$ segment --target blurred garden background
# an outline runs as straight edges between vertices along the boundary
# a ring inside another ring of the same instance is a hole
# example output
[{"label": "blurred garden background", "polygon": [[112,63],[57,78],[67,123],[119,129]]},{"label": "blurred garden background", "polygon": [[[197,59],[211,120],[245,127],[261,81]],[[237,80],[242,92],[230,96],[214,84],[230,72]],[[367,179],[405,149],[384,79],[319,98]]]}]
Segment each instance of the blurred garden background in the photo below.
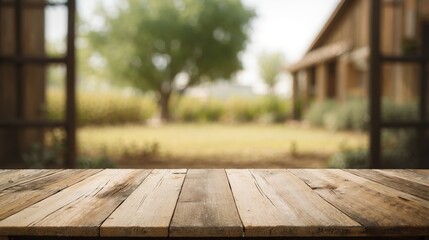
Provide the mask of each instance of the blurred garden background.
[{"label": "blurred garden background", "polygon": [[[323,126],[325,112],[316,106],[309,112],[307,122],[292,121],[292,109],[290,95],[290,78],[284,70],[287,60],[282,52],[273,46],[267,46],[253,55],[253,69],[248,75],[253,74],[259,87],[239,80],[237,75],[243,68],[243,53],[248,45],[258,17],[257,5],[234,1],[206,1],[202,3],[194,1],[115,1],[94,4],[90,17],[82,16],[79,24],[78,49],[78,65],[79,81],[77,97],[78,138],[79,154],[78,161],[80,166],[153,167],[256,167],[309,167],[318,168],[336,164],[330,160],[341,150],[363,148],[368,144],[363,125],[355,128],[354,124],[364,125],[366,120],[358,114],[366,115],[364,106],[357,115],[363,119],[350,119],[360,123],[339,123],[343,116],[332,116],[328,128]],[[64,93],[64,71],[60,68],[52,68],[48,73],[48,84],[46,112],[50,120],[61,120],[64,115],[65,98]],[[42,161],[35,157],[33,161],[28,157],[29,164],[49,165],[53,161],[61,161],[61,146],[55,147],[52,154]],[[61,41],[52,41],[49,50],[52,55],[61,52]],[[61,132],[52,132],[53,139],[52,144],[61,144]],[[330,3],[324,13],[328,15],[335,3]],[[192,18],[197,19],[194,26],[190,25]],[[167,101],[161,98],[168,95]],[[146,58],[151,61],[145,65]],[[269,4],[275,7],[278,3]],[[103,22],[102,26],[96,21]]]},{"label": "blurred garden background", "polygon": [[[314,47],[331,33],[326,29],[346,16],[357,16],[337,13],[356,10],[369,11],[369,2],[364,0],[351,4],[339,0],[317,1],[239,0],[129,0],[87,1],[79,0],[78,8],[76,44],[77,84],[77,167],[168,168],[321,168],[329,167],[344,168],[370,168],[368,148],[369,116],[367,90],[367,56],[364,49],[353,51],[341,44]],[[27,167],[58,167],[64,162],[65,134],[61,129],[46,130],[42,142],[34,142],[21,153],[22,160]],[[415,148],[417,139],[414,130],[385,130],[382,135],[384,167],[416,166]],[[60,65],[47,66],[42,116],[52,121],[64,120],[66,113],[66,69]],[[45,9],[45,51],[47,56],[61,56],[66,51],[66,10],[59,7]],[[417,98],[411,93],[399,101],[383,92],[381,118],[388,121],[414,120],[418,118]],[[358,74],[344,86],[359,86],[358,94],[350,87],[349,92],[342,94],[341,81],[335,79],[346,71],[339,70],[343,60],[335,58],[347,52],[350,66],[356,64]],[[327,61],[326,70],[320,71],[334,81],[334,88],[327,79],[326,91],[318,95],[321,80],[314,80],[320,75],[317,67]],[[322,63],[315,67],[307,64],[319,58]],[[290,66],[309,67],[300,72]],[[301,83],[292,85],[297,78]]]}]

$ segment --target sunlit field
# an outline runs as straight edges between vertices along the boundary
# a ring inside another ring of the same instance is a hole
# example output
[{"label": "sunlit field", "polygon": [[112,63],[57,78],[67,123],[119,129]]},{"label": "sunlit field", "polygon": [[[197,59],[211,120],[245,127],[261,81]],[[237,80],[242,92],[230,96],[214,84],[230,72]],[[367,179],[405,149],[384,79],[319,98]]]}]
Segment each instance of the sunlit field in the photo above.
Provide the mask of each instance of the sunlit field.
[{"label": "sunlit field", "polygon": [[365,134],[353,133],[341,133],[311,128],[304,126],[290,123],[281,125],[261,125],[257,124],[237,125],[207,124],[177,124],[157,126],[141,126],[133,125],[113,127],[87,127],[79,129],[78,136],[80,151],[91,154],[105,154],[115,161],[119,167],[251,167],[263,168],[278,167],[325,167],[330,156],[345,147],[360,147],[365,146],[367,138]]}]

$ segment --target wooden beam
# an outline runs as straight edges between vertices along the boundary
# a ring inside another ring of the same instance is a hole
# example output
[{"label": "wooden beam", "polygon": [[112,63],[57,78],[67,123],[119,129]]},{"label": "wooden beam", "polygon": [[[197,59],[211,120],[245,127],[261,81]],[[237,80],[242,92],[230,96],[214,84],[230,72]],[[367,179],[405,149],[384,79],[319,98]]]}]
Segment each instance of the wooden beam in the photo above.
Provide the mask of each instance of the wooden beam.
[{"label": "wooden beam", "polygon": [[369,126],[370,130],[370,164],[372,168],[381,168],[381,94],[381,74],[380,70],[381,66],[380,43],[380,25],[381,1],[371,1],[370,10],[370,50],[370,57],[369,92],[369,110],[370,122]]},{"label": "wooden beam", "polygon": [[68,24],[67,47],[67,55],[66,57],[67,61],[66,84],[66,134],[67,134],[65,158],[65,166],[69,168],[74,168],[76,165],[76,110],[76,81],[75,48],[75,30],[76,0],[68,0]]},{"label": "wooden beam", "polygon": [[22,64],[26,63],[31,64],[59,64],[68,62],[66,57],[53,57],[49,58],[43,57],[27,57],[9,56],[1,56],[0,59],[0,63],[9,63]]}]

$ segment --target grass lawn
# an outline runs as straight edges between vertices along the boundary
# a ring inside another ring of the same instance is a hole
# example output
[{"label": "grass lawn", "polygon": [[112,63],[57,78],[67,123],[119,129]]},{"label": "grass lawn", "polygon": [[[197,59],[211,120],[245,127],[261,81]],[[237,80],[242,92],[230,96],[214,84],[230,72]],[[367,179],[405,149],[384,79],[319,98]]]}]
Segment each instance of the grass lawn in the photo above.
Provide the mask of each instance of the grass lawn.
[{"label": "grass lawn", "polygon": [[176,124],[157,126],[144,126],[132,125],[128,126],[88,127],[79,129],[78,138],[80,150],[90,154],[99,154],[102,150],[121,167],[185,167],[189,168],[196,167],[253,167],[260,168],[283,167],[325,167],[328,159],[343,146],[354,147],[365,146],[367,142],[366,135],[358,133],[337,133],[319,129],[315,129],[291,123],[280,125],[260,125],[256,124],[238,125],[206,124]]}]

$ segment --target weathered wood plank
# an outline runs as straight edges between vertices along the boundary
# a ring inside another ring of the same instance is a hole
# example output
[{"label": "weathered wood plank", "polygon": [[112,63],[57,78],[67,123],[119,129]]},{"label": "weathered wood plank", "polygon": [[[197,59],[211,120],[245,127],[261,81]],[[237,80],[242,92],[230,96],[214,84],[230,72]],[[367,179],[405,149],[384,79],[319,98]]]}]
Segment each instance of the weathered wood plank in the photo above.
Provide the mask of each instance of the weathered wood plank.
[{"label": "weathered wood plank", "polygon": [[32,169],[34,170],[17,170],[2,172],[0,175],[0,191],[15,185],[38,179],[38,178],[53,174],[62,170],[35,169],[37,170]]},{"label": "weathered wood plank", "polygon": [[[415,196],[429,200],[429,185],[425,185],[419,183],[414,181],[399,177],[394,174],[389,174],[388,171],[363,170],[355,170],[351,169],[346,171],[350,172],[356,175],[373,181],[381,184]],[[429,184],[429,180],[428,183]]]},{"label": "weathered wood plank", "polygon": [[422,173],[426,175],[429,175],[429,169],[413,169],[412,171],[418,172]]},{"label": "weathered wood plank", "polygon": [[269,236],[335,236],[340,235],[345,236],[356,235],[363,231],[361,226],[337,209],[333,207],[310,189],[304,182],[285,170],[227,170],[227,173],[240,216],[243,222],[246,237]]},{"label": "weathered wood plank", "polygon": [[186,170],[177,170],[154,170],[132,194],[116,209],[102,225],[100,231],[100,235],[104,237],[122,236],[143,237],[168,237],[168,230],[185,176]]},{"label": "weathered wood plank", "polygon": [[44,176],[32,181],[27,181],[23,183],[14,185],[14,186],[7,188],[0,192],[0,220],[18,212],[25,208],[30,206],[56,193],[61,190],[78,182],[102,170],[65,170],[57,172],[53,174]]},{"label": "weathered wood plank", "polygon": [[188,170],[170,227],[169,236],[174,237],[239,237],[243,235],[242,226],[227,179],[226,175],[224,170],[191,169],[193,170]]},{"label": "weathered wood plank", "polygon": [[406,169],[408,170],[402,169],[394,169],[390,170],[375,170],[375,171],[383,173],[383,174],[392,176],[408,180],[408,181],[412,181],[423,185],[429,186],[429,170],[426,174],[424,170],[416,170]]},{"label": "weathered wood plank", "polygon": [[0,235],[24,235],[47,236],[99,236],[99,228],[102,223],[116,208],[120,204],[125,200],[145,178],[151,172],[148,170],[129,170],[107,169],[87,178],[86,179],[67,188],[62,191],[39,202],[7,218],[0,221]]},{"label": "weathered wood plank", "polygon": [[417,236],[421,235],[425,236],[429,234],[429,206],[428,201],[374,182],[369,180],[341,170],[333,169],[314,170],[292,169],[290,171],[303,180],[324,199],[364,226],[366,230],[366,235],[377,236]]}]

